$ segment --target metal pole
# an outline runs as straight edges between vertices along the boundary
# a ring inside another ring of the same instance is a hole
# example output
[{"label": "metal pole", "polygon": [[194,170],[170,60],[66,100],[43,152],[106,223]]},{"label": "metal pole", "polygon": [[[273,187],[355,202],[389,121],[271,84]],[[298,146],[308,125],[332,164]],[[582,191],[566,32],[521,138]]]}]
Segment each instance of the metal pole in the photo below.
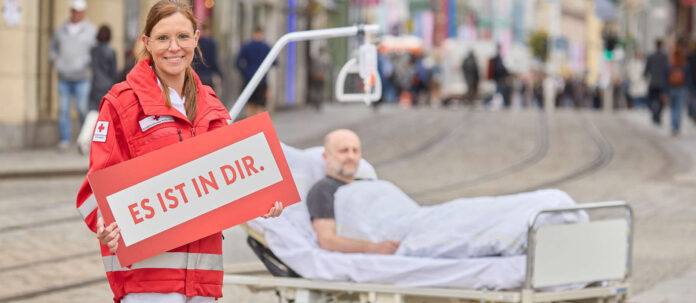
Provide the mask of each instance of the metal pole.
[{"label": "metal pole", "polygon": [[368,33],[377,33],[380,25],[374,24],[368,25],[359,25],[347,27],[294,32],[283,35],[274,45],[247,85],[238,98],[230,111],[231,119],[235,120],[247,102],[249,98],[282,50],[289,42],[341,37],[350,36],[355,36],[361,31]]}]

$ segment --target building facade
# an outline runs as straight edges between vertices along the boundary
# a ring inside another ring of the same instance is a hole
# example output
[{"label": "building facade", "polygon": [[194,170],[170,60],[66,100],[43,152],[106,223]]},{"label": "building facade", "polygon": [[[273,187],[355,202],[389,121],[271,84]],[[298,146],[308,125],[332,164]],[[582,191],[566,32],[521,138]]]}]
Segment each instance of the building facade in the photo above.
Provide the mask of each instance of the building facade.
[{"label": "building facade", "polygon": [[[17,7],[17,12],[4,13],[0,25],[0,40],[5,41],[0,49],[0,54],[5,60],[0,67],[0,87],[5,97],[0,99],[0,151],[27,148],[50,147],[58,143],[58,130],[57,76],[48,57],[49,44],[54,29],[69,18],[70,0],[0,0],[0,4],[12,10]],[[218,43],[220,62],[223,72],[223,83],[217,94],[229,108],[243,89],[241,77],[234,65],[234,60],[242,44],[249,39],[255,26],[264,28],[267,42],[271,45],[286,32],[346,25],[347,20],[330,22],[331,16],[340,15],[337,11],[345,1],[315,0],[233,0],[227,1],[191,0],[196,18],[208,18],[212,21],[214,38]],[[140,32],[149,8],[158,0],[87,0],[86,19],[98,27],[103,24],[109,25],[112,31],[111,45],[116,51],[119,70],[123,69],[127,50],[137,52],[140,47]],[[309,48],[305,42],[291,44],[285,48],[268,74],[269,82],[269,111],[280,107],[303,105],[307,99],[307,66],[313,48]],[[78,124],[75,120],[72,134],[76,136]],[[73,108],[73,121],[78,117]]]}]

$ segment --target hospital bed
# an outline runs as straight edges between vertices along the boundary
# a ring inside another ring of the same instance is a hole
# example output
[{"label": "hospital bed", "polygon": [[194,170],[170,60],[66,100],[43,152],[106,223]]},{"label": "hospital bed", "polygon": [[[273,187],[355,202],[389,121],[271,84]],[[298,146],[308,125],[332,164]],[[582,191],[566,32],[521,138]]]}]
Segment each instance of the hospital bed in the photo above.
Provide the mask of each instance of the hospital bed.
[{"label": "hospital bed", "polygon": [[[536,211],[528,220],[525,255],[518,256],[421,261],[417,258],[321,252],[317,246],[302,250],[292,246],[302,242],[290,242],[285,248],[294,251],[289,253],[284,249],[274,252],[271,248],[281,239],[297,231],[307,240],[312,237],[311,224],[302,202],[286,208],[283,215],[264,223],[273,228],[264,228],[260,221],[254,220],[244,225],[249,234],[247,241],[269,271],[270,275],[248,275],[224,274],[225,285],[246,286],[254,290],[275,290],[281,302],[413,302],[623,302],[627,300],[630,286],[633,229],[632,210],[626,202],[612,202],[590,203]],[[341,71],[341,75],[358,72],[365,83],[365,93],[360,95],[347,95],[343,93],[343,80],[337,83],[336,96],[339,101],[353,102],[358,101],[372,102],[378,99],[381,93],[378,77],[374,76],[377,70],[375,48],[368,45],[369,35],[379,33],[378,25],[359,25],[351,27],[288,33],[281,37],[238,98],[230,112],[232,119],[236,118],[258,83],[286,44],[290,42],[348,36],[357,36],[366,43],[360,47],[359,60],[350,60]],[[324,174],[323,161],[317,155],[318,149],[308,150],[314,157],[306,157],[301,151],[284,145],[284,151],[301,197],[305,197],[312,184]],[[621,216],[596,220],[554,225],[538,224],[542,215],[596,210],[600,209],[620,209]],[[333,279],[318,279],[332,262],[342,262],[343,267],[357,267],[350,274]],[[399,259],[405,267],[418,263],[409,274],[389,275],[388,268],[392,258]],[[428,276],[433,266],[458,278],[444,283],[428,281],[440,279],[437,275]],[[356,177],[377,177],[370,164],[362,160]],[[382,283],[389,279],[359,275],[361,271],[369,272],[375,270],[389,278],[397,278],[396,283]],[[301,265],[305,263],[319,267],[299,270],[285,264]],[[295,231],[294,224],[305,225],[300,229]],[[453,281],[460,283],[461,287],[448,283]]]},{"label": "hospital bed", "polygon": [[[266,239],[269,233],[292,232],[292,228],[283,226],[274,231],[260,227],[258,223],[274,226],[279,222],[251,221],[243,226],[249,235],[247,242],[268,270],[268,274],[258,275],[225,274],[223,282],[227,285],[245,286],[253,290],[274,290],[282,302],[519,302],[523,303],[540,302],[626,302],[630,288],[632,237],[633,232],[632,211],[627,203],[620,201],[613,202],[585,203],[567,207],[541,210],[530,217],[527,224],[527,248],[525,256],[509,257],[473,258],[458,260],[450,260],[471,271],[465,273],[467,281],[491,280],[487,272],[505,268],[502,289],[498,289],[488,284],[483,288],[468,288],[448,286],[418,286],[411,282],[399,281],[395,284],[385,283],[342,281],[303,278],[272,251]],[[289,164],[301,196],[305,197],[310,186],[324,173],[320,147],[303,150],[283,146]],[[609,213],[613,216],[573,224],[545,225],[539,226],[538,221],[541,215],[577,211]],[[368,178],[377,178],[374,169],[363,159],[356,175]],[[278,219],[301,221],[300,217],[294,216],[296,209],[286,213]],[[300,258],[306,258],[306,263],[311,263],[318,255],[308,252],[301,252]],[[332,260],[339,260],[352,254],[331,253]],[[355,267],[360,267],[360,259],[351,259]]]}]

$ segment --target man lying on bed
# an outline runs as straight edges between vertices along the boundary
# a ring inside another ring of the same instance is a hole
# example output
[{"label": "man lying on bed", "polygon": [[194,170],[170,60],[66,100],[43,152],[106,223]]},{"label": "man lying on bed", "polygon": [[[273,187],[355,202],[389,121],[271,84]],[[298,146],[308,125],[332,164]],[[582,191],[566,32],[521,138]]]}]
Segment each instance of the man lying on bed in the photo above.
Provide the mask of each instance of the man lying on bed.
[{"label": "man lying on bed", "polygon": [[[400,188],[385,180],[362,180],[354,178],[361,159],[361,145],[358,136],[349,130],[342,129],[331,132],[325,137],[323,158],[326,165],[326,177],[316,182],[307,194],[306,203],[319,247],[328,251],[383,254],[438,258],[458,258],[521,255],[526,251],[527,225],[530,217],[543,209],[575,206],[573,199],[564,192],[556,189],[546,189],[509,195],[466,198],[460,198],[430,206],[421,206],[405,194]],[[549,215],[543,215],[538,218],[537,225],[562,224],[587,221],[587,215],[582,211]]]},{"label": "man lying on bed", "polygon": [[344,129],[339,129],[329,133],[325,136],[323,157],[326,163],[326,176],[315,184],[308,193],[306,201],[311,218],[313,228],[317,236],[319,246],[324,250],[352,253],[394,254],[398,248],[400,243],[395,241],[387,240],[379,242],[372,242],[345,238],[337,234],[334,210],[334,194],[340,186],[353,182],[361,157],[361,145],[359,137],[352,131]]}]

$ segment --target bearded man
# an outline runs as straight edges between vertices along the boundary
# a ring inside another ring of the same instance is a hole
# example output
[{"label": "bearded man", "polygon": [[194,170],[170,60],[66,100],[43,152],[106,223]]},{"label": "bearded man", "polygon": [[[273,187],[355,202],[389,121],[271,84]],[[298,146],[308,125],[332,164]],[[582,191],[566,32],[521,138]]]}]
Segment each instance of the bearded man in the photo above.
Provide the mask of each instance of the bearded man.
[{"label": "bearded man", "polygon": [[322,249],[347,253],[395,254],[400,242],[387,240],[379,242],[372,242],[345,238],[337,234],[334,210],[334,194],[340,186],[353,182],[361,159],[361,145],[359,137],[354,132],[344,129],[339,129],[331,132],[325,136],[323,157],[326,164],[326,176],[315,184],[308,193],[306,201],[312,222],[313,228],[317,236],[318,244]]}]

